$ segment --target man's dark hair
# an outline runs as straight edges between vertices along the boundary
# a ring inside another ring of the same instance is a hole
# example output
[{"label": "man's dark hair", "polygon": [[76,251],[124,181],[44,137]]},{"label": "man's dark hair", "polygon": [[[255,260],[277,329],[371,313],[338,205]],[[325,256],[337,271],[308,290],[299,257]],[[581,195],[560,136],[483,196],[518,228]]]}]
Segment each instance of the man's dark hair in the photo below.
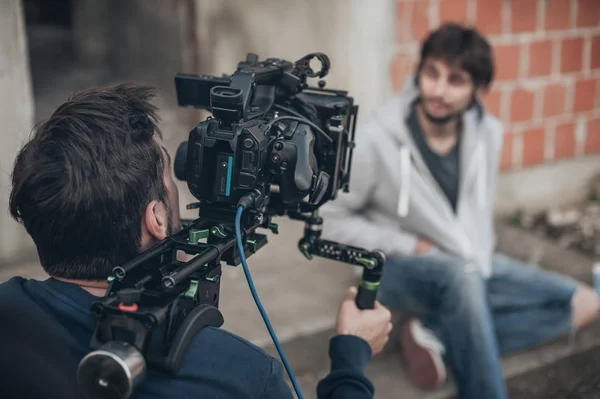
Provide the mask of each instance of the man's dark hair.
[{"label": "man's dark hair", "polygon": [[468,72],[475,85],[479,87],[487,88],[493,80],[494,72],[494,61],[491,47],[487,40],[475,29],[467,27],[454,23],[447,23],[432,31],[422,44],[419,64],[417,71],[418,76],[427,58],[433,58],[442,60],[451,65],[455,65]]},{"label": "man's dark hair", "polygon": [[56,110],[51,117],[36,128],[30,140],[17,155],[12,176],[12,190],[10,198],[10,212],[12,217],[23,224],[35,243],[43,269],[52,276],[72,279],[91,280],[102,280],[107,278],[113,268],[134,257],[139,250],[141,231],[141,219],[146,206],[153,200],[160,200],[167,204],[167,191],[163,178],[164,165],[161,146],[155,141],[155,135],[162,137],[158,125],[157,109],[151,102],[156,93],[154,89],[133,84],[121,84],[77,92]]}]

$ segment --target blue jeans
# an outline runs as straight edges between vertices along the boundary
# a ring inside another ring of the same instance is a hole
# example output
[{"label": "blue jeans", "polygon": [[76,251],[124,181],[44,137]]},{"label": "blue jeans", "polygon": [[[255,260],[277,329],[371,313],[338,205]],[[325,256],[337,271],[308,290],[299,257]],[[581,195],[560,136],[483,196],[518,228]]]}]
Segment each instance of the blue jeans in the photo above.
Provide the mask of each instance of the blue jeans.
[{"label": "blue jeans", "polygon": [[573,280],[518,261],[500,254],[494,254],[492,264],[492,274],[487,280],[468,262],[433,249],[427,254],[388,259],[385,264],[378,298],[380,302],[391,309],[400,309],[415,314],[424,320],[426,326],[434,332],[446,348],[445,361],[449,364],[461,398],[493,399],[506,397],[499,356],[504,353],[535,346],[569,332],[572,328],[571,300],[578,284]]}]

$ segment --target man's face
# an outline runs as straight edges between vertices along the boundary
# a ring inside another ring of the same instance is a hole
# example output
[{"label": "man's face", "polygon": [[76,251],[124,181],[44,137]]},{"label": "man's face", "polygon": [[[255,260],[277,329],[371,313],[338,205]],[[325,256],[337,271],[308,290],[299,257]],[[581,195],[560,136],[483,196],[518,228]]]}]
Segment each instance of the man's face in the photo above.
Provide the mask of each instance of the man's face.
[{"label": "man's face", "polygon": [[161,146],[164,165],[164,183],[168,193],[167,204],[169,213],[168,216],[167,234],[171,235],[181,230],[181,225],[179,205],[179,198],[178,189],[172,177],[171,159],[166,149],[162,146]]},{"label": "man's face", "polygon": [[475,92],[474,84],[468,72],[460,68],[451,66],[441,60],[430,58],[425,60],[418,79],[421,98],[422,109],[429,120],[435,123],[442,124],[448,122],[461,114],[471,105]]}]

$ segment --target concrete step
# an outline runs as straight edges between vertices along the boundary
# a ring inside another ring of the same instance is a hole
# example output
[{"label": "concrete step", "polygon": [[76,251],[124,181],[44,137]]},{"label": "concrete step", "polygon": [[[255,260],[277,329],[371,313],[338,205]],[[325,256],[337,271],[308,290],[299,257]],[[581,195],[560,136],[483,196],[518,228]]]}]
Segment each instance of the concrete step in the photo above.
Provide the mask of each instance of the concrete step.
[{"label": "concrete step", "polygon": [[509,380],[509,397],[513,399],[544,398],[566,399],[573,398],[600,399],[600,379],[597,374],[600,364],[600,346],[583,352],[568,356],[553,363],[520,375]]}]

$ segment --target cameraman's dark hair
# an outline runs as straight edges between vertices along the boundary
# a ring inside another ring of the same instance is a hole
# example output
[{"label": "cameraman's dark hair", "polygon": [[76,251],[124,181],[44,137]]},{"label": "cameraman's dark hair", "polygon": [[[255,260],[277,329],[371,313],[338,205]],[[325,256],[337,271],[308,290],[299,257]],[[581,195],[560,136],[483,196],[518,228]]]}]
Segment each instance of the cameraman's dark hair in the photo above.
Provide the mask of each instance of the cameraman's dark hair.
[{"label": "cameraman's dark hair", "polygon": [[36,128],[31,139],[21,150],[17,156],[12,177],[12,191],[10,197],[10,212],[13,218],[22,223],[36,244],[41,263],[45,271],[52,276],[72,279],[101,280],[108,278],[112,269],[135,256],[138,251],[141,232],[141,220],[145,207],[153,200],[160,200],[167,204],[167,191],[163,178],[164,165],[161,146],[154,140],[155,135],[162,137],[158,126],[157,108],[151,102],[156,93],[154,89],[133,84],[122,84],[77,92],[56,110],[50,118]]},{"label": "cameraman's dark hair", "polygon": [[417,77],[419,75],[424,63],[427,58],[433,58],[443,60],[453,65],[457,65],[469,73],[473,81],[476,86],[486,88],[491,84],[494,74],[494,62],[491,45],[476,29],[467,27],[454,23],[447,23],[432,31],[422,44],[419,64],[417,70]]}]

